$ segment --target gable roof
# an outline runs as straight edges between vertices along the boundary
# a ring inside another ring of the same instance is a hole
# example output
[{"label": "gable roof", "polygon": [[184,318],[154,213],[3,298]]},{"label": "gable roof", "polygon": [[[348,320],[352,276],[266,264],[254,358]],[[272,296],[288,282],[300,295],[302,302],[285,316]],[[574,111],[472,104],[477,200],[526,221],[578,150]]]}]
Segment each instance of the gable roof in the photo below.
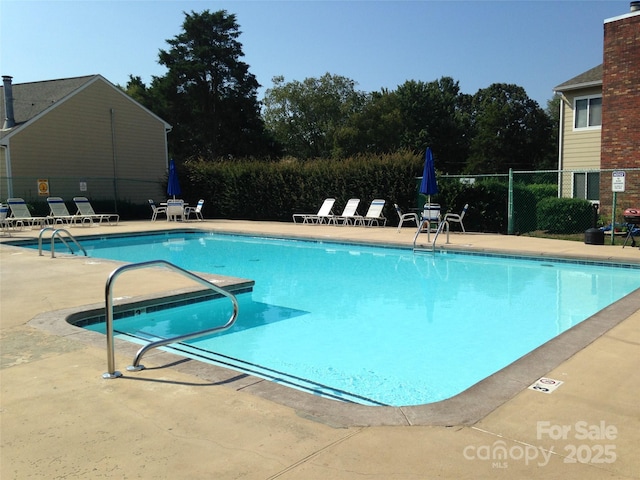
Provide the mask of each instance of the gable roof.
[{"label": "gable roof", "polygon": [[553,88],[555,92],[561,92],[591,87],[600,86],[602,85],[603,73],[603,65],[601,64],[565,82]]},{"label": "gable roof", "polygon": [[[120,89],[100,75],[89,75],[80,77],[16,84],[12,84],[14,115],[16,125],[10,129],[0,131],[0,140],[20,130],[31,121],[46,113],[49,109],[54,108],[58,105],[96,81],[101,80],[123,95],[163,123],[166,129],[171,129],[170,125],[136,101]],[[0,85],[0,112],[5,113],[4,86]]]}]

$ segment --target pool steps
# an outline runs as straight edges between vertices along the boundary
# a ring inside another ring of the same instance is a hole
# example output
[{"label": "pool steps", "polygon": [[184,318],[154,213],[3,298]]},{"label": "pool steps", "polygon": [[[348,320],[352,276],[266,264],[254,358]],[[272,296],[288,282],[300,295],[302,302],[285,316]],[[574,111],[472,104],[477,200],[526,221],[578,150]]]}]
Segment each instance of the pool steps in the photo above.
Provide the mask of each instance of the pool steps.
[{"label": "pool steps", "polygon": [[106,379],[120,378],[121,373],[115,369],[115,356],[113,323],[114,313],[112,292],[115,281],[119,276],[127,271],[146,268],[159,267],[167,268],[184,276],[204,286],[218,294],[228,298],[233,304],[233,312],[225,324],[200,331],[152,342],[142,347],[136,354],[132,365],[127,367],[127,371],[137,371],[145,368],[140,363],[142,356],[148,351],[162,346],[203,336],[230,328],[236,321],[238,314],[238,303],[234,294],[187,270],[164,260],[154,260],[143,262],[123,265],[115,269],[108,278],[105,287],[105,305],[108,371],[101,376]]}]

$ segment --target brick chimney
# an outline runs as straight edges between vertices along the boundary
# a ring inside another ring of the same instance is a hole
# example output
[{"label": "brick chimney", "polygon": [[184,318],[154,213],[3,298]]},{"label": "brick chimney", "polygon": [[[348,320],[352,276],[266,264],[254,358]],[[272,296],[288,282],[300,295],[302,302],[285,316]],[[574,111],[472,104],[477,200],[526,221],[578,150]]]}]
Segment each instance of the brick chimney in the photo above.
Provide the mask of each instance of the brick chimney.
[{"label": "brick chimney", "polygon": [[3,130],[9,129],[15,126],[14,107],[13,103],[12,82],[12,76],[3,76],[4,106],[5,104],[5,117],[3,126]]}]

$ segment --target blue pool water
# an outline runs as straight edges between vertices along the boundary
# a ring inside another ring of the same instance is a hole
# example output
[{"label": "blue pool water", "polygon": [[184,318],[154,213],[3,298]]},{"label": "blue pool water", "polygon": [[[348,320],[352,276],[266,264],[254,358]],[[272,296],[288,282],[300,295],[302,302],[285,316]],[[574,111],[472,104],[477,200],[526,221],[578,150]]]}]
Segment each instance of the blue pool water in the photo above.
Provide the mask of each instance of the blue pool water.
[{"label": "blue pool water", "polygon": [[[256,280],[253,292],[240,295],[240,313],[236,326],[227,332],[175,346],[183,354],[210,360],[299,388],[331,397],[372,405],[417,405],[447,399],[491,375],[542,344],[640,287],[640,269],[593,264],[455,253],[417,254],[405,249],[201,233],[179,233],[82,241],[90,256],[134,262],[163,259],[187,269]],[[230,309],[228,300],[217,300],[139,315],[114,322],[116,331],[138,338],[156,338],[202,329],[214,318],[227,319]],[[94,329],[104,331],[104,325],[93,325]]]}]

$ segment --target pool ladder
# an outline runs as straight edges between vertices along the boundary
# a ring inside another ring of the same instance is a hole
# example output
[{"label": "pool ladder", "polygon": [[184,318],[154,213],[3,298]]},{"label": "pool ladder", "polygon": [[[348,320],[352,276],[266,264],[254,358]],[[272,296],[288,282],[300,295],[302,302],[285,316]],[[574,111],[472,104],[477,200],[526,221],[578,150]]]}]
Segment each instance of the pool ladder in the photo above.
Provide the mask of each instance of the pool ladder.
[{"label": "pool ladder", "polygon": [[[443,232],[441,231],[446,228],[446,244],[450,244],[449,237],[449,222],[445,220],[440,222],[434,236],[433,240],[431,243],[431,250],[435,253],[435,245],[439,235]],[[427,219],[423,220],[418,228],[413,241],[413,251],[420,250],[417,246],[417,240],[419,235],[423,232],[423,228],[426,223],[427,227],[426,231],[427,235],[427,242],[431,241],[430,240],[430,224]]]},{"label": "pool ladder", "polygon": [[79,250],[83,252],[84,256],[87,256],[87,252],[80,244],[71,234],[68,230],[60,228],[49,227],[45,227],[40,230],[38,242],[38,247],[39,255],[43,257],[42,248],[43,234],[47,231],[53,231],[50,241],[51,243],[50,251],[51,249],[51,258],[55,258],[55,240],[57,236],[63,244],[68,248],[71,254],[76,254],[71,247],[67,242],[60,234],[65,234],[69,240],[70,240],[77,246]]},{"label": "pool ladder", "polygon": [[235,295],[213,284],[207,280],[195,274],[164,260],[155,260],[144,262],[124,265],[119,267],[112,272],[107,280],[105,287],[105,309],[108,363],[108,371],[101,376],[106,379],[120,378],[121,373],[115,370],[115,360],[113,318],[113,300],[112,291],[115,280],[125,271],[160,266],[167,268],[199,283],[219,294],[230,299],[233,306],[233,311],[228,321],[223,325],[200,331],[152,342],[142,347],[136,354],[132,365],[127,367],[127,371],[138,371],[146,368],[139,363],[143,355],[149,350],[170,344],[195,338],[228,329],[234,324],[237,318],[239,307]]}]

